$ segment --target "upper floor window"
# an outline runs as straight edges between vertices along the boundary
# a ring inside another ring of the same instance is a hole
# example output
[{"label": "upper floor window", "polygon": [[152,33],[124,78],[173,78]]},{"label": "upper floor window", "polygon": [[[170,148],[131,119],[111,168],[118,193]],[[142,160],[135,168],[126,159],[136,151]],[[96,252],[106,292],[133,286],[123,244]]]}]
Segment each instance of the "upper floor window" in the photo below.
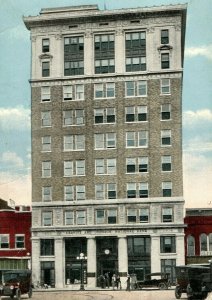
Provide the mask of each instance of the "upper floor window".
[{"label": "upper floor window", "polygon": [[148,184],[147,182],[143,182],[138,184],[134,183],[127,183],[127,198],[144,198],[148,197]]},{"label": "upper floor window", "polygon": [[161,107],[161,120],[170,120],[171,118],[171,104],[162,104]]},{"label": "upper floor window", "polygon": [[42,51],[43,53],[51,51],[50,50],[50,43],[49,39],[42,39]]},{"label": "upper floor window", "polygon": [[42,143],[42,151],[47,152],[51,151],[51,136],[43,136],[41,141]]},{"label": "upper floor window", "polygon": [[161,56],[161,67],[162,69],[166,69],[170,68],[170,62],[169,53],[162,53]]},{"label": "upper floor window", "polygon": [[187,238],[187,256],[194,256],[195,254],[195,238],[191,235],[190,234]]},{"label": "upper floor window", "polygon": [[171,130],[162,130],[161,133],[161,145],[163,146],[167,146],[171,145]]},{"label": "upper floor window", "polygon": [[105,209],[99,209],[97,210],[96,211],[96,224],[116,224],[117,222],[117,210],[115,209],[103,210]]},{"label": "upper floor window", "polygon": [[85,175],[85,160],[78,160],[74,161],[64,161],[64,176],[67,177],[77,176],[81,176]]},{"label": "upper floor window", "polygon": [[112,199],[116,199],[116,193],[117,195],[116,188],[116,184],[114,183],[102,184],[100,183],[95,185],[95,199],[97,200]]},{"label": "upper floor window", "polygon": [[128,97],[143,97],[147,96],[147,81],[145,80],[141,80],[139,81],[126,81],[125,84],[125,96]]},{"label": "upper floor window", "polygon": [[144,147],[147,147],[148,145],[148,131],[143,130],[139,132],[126,132],[126,148]]},{"label": "upper floor window", "polygon": [[43,161],[42,164],[42,176],[43,178],[47,177],[51,177],[51,161]]},{"label": "upper floor window", "polygon": [[99,109],[94,109],[94,123],[96,124],[111,123],[115,123],[115,116],[116,118],[115,112],[115,108],[97,108]]},{"label": "upper floor window", "polygon": [[116,159],[114,158],[110,158],[108,159],[96,159],[95,162],[95,174],[98,175],[112,175],[116,174]]},{"label": "upper floor window", "polygon": [[64,85],[63,88],[63,100],[65,101],[72,100],[73,98],[73,87],[70,85]]},{"label": "upper floor window", "polygon": [[143,32],[136,32],[126,33],[125,38],[125,45],[126,65],[126,72],[145,71],[146,69],[146,34],[143,30]]},{"label": "upper floor window", "polygon": [[141,223],[145,223],[149,222],[149,217],[150,213],[149,208],[141,208],[139,211],[139,219]]},{"label": "upper floor window", "polygon": [[167,155],[163,156],[161,158],[161,163],[162,171],[167,171],[165,172],[170,171],[172,170],[171,156]]},{"label": "upper floor window", "polygon": [[168,182],[162,182],[162,191],[163,197],[171,197],[172,195],[172,182],[166,181]]},{"label": "upper floor window", "polygon": [[42,77],[49,77],[50,75],[50,62],[48,61],[44,61],[46,62],[42,62]]},{"label": "upper floor window", "polygon": [[116,133],[105,133],[107,134],[100,133],[96,133],[94,137],[95,139],[95,149],[103,149],[116,148]]},{"label": "upper floor window", "polygon": [[84,110],[82,109],[77,109],[75,110],[64,110],[63,113],[63,124],[64,126],[79,125],[84,125]]},{"label": "upper floor window", "polygon": [[66,135],[68,136],[64,136],[64,151],[74,151],[72,150],[80,151],[85,149],[85,136],[83,135]]},{"label": "upper floor window", "polygon": [[173,222],[173,210],[172,208],[164,207],[166,208],[162,208],[162,222]]},{"label": "upper floor window", "polygon": [[44,111],[42,112],[41,113],[41,123],[42,127],[47,127],[51,126],[51,111]]},{"label": "upper floor window", "polygon": [[53,256],[55,254],[54,243],[54,239],[41,239],[40,242],[40,255],[43,256]]},{"label": "upper floor window", "polygon": [[127,222],[130,223],[137,223],[135,222],[144,223],[148,223],[149,221],[149,208],[145,208],[147,207],[139,209],[131,208],[127,209]]},{"label": "upper floor window", "polygon": [[147,121],[147,106],[143,105],[144,106],[131,106],[125,107],[125,118],[126,122],[140,122]]},{"label": "upper floor window", "polygon": [[114,34],[106,34],[102,35],[95,35],[95,40],[94,38],[95,44],[94,48],[95,64],[95,74],[108,73],[114,73],[115,71],[115,59],[114,61],[115,55],[115,47]]},{"label": "upper floor window", "polygon": [[83,185],[77,185],[75,186],[71,185],[66,185],[68,186],[64,186],[64,199],[67,201],[81,200],[85,200],[85,186]]},{"label": "upper floor window", "polygon": [[137,210],[132,208],[128,209],[127,210],[127,219],[128,223],[135,223],[137,219]]},{"label": "upper floor window", "polygon": [[146,182],[141,182],[143,183],[139,183],[139,197],[142,198],[147,198],[149,193],[148,188],[148,183]]},{"label": "upper floor window", "polygon": [[80,210],[76,212],[76,225],[85,225],[86,223],[86,212],[84,210]]},{"label": "upper floor window", "polygon": [[16,236],[15,234],[15,247],[20,249],[24,249],[25,247],[25,237],[26,236],[17,234]]},{"label": "upper floor window", "polygon": [[168,44],[169,42],[169,33],[168,29],[163,29],[165,30],[161,30],[161,44]]},{"label": "upper floor window", "polygon": [[170,79],[164,78],[163,77],[160,81],[161,89],[161,94],[170,94]]},{"label": "upper floor window", "polygon": [[50,95],[51,97],[50,90],[50,86],[44,86],[42,87],[41,88],[41,101],[43,102],[47,102],[51,100],[51,99]]},{"label": "upper floor window", "polygon": [[9,248],[9,234],[0,234],[0,249]]},{"label": "upper floor window", "polygon": [[42,187],[42,201],[51,201],[52,199],[52,187],[48,186],[44,186],[46,187]]},{"label": "upper floor window", "polygon": [[160,247],[161,253],[176,253],[176,240],[175,236],[161,236],[160,239]]},{"label": "upper floor window", "polygon": [[51,211],[46,211],[42,212],[42,225],[45,226],[52,226],[53,224],[53,212]]},{"label": "upper floor window", "polygon": [[208,250],[207,243],[207,235],[204,233],[203,232],[200,236],[200,251],[207,251]]},{"label": "upper floor window", "polygon": [[65,37],[64,40],[64,75],[67,76],[81,75],[84,74],[84,38],[81,36],[74,36],[72,37]]},{"label": "upper floor window", "polygon": [[64,217],[65,221],[65,225],[73,225],[74,223],[74,212],[72,211],[65,211],[65,219]]},{"label": "upper floor window", "polygon": [[94,86],[94,97],[95,99],[106,98],[114,98],[115,96],[115,83],[113,82],[110,82],[106,83],[95,83]]}]

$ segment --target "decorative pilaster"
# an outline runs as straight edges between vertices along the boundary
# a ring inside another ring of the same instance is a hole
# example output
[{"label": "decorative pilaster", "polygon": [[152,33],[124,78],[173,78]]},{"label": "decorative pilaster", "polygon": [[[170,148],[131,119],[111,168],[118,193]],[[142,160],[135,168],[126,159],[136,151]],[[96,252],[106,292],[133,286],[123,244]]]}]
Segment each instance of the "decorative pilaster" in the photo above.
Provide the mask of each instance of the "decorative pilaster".
[{"label": "decorative pilaster", "polygon": [[32,252],[31,259],[32,277],[32,283],[36,285],[39,283],[40,283],[40,258],[39,260],[40,252],[40,240],[36,238],[37,239],[32,238]]},{"label": "decorative pilaster", "polygon": [[151,239],[151,272],[157,272],[161,269],[160,262],[160,237],[158,236],[152,236]]},{"label": "decorative pilaster", "polygon": [[84,43],[84,64],[85,62],[84,69],[84,74],[88,75],[92,75],[94,72],[94,59],[93,42],[93,34],[91,30],[86,30],[85,34]]},{"label": "decorative pilaster", "polygon": [[92,288],[96,287],[96,250],[96,241],[95,237],[88,237],[87,240],[87,286]]},{"label": "decorative pilaster", "polygon": [[122,28],[118,28],[116,31],[115,38],[115,72],[119,74],[121,73],[125,73],[125,38],[124,31]]},{"label": "decorative pilaster", "polygon": [[63,252],[64,254],[63,247],[63,238],[58,237],[58,238],[55,239],[55,287],[58,288],[63,288],[64,284],[63,279],[65,278],[64,271],[64,257]]},{"label": "decorative pilaster", "polygon": [[126,279],[128,271],[128,259],[127,242],[127,237],[125,236],[118,238],[118,269],[122,285],[122,288],[126,288]]}]

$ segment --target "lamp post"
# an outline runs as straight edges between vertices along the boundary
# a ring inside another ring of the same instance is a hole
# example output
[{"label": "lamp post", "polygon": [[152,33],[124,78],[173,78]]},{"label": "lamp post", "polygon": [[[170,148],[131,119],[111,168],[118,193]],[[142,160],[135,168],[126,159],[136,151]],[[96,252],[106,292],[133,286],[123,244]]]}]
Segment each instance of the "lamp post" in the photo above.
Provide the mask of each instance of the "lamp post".
[{"label": "lamp post", "polygon": [[88,259],[87,258],[84,254],[85,253],[81,253],[79,254],[81,255],[77,256],[77,260],[80,260],[81,268],[81,279],[80,290],[85,290],[84,285],[84,269],[83,271],[84,267],[83,269],[84,263],[84,261]]}]

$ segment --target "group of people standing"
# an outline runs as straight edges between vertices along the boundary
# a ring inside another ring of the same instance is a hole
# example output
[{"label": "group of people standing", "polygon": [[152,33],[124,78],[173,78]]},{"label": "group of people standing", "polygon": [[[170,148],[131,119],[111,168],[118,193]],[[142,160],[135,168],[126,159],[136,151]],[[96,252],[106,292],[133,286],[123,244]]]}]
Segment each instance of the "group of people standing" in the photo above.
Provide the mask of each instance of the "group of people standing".
[{"label": "group of people standing", "polygon": [[[114,274],[113,273],[112,278],[109,273],[105,273],[104,275],[100,275],[98,279],[100,287],[103,288],[110,288],[111,285],[114,291],[116,288],[117,290],[120,289],[121,291],[122,287],[120,277],[119,275]],[[127,285],[126,290],[129,291],[130,291],[130,276],[128,273],[126,283]]]}]

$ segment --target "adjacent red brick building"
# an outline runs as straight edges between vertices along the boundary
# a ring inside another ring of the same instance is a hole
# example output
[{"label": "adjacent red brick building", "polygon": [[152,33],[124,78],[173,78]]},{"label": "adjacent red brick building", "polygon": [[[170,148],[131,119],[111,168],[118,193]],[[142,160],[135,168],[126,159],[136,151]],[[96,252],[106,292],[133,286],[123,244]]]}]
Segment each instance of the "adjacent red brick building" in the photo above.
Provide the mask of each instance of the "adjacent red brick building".
[{"label": "adjacent red brick building", "polygon": [[185,229],[185,248],[186,262],[187,264],[192,263],[206,263],[212,259],[212,209],[207,208],[203,208],[197,209],[186,209],[185,224],[187,225]]},{"label": "adjacent red brick building", "polygon": [[0,276],[2,271],[14,269],[23,269],[30,268],[31,254],[31,210],[29,206],[16,206],[12,207],[7,204],[7,201],[0,199]]}]

